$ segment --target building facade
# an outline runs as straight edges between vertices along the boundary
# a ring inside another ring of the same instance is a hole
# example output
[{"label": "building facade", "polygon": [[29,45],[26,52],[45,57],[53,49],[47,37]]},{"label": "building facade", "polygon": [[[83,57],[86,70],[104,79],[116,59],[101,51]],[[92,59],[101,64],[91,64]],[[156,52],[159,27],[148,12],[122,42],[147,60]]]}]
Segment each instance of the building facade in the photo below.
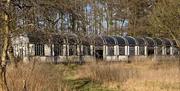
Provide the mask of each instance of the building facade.
[{"label": "building facade", "polygon": [[46,62],[54,62],[56,63],[68,61],[91,61],[95,60],[116,61],[127,61],[129,58],[134,57],[144,58],[149,57],[154,57],[158,58],[167,56],[170,57],[176,57],[180,52],[175,41],[165,38],[154,38],[146,37],[138,38],[140,37],[122,36],[99,36],[101,35],[93,36],[86,36],[80,37],[74,34],[70,33],[66,34],[53,34],[48,36],[44,34],[35,34],[23,35],[13,38],[12,39],[14,51],[14,55],[21,58],[25,61],[28,61],[34,59]]}]

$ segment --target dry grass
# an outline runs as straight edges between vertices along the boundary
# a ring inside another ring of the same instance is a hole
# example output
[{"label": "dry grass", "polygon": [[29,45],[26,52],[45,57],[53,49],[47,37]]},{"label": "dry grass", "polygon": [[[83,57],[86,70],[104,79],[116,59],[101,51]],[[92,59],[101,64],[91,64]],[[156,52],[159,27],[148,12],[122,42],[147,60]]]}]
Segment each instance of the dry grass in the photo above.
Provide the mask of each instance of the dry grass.
[{"label": "dry grass", "polygon": [[139,75],[139,77],[131,79],[129,79],[122,85],[122,89],[126,91],[180,91],[180,66],[178,61],[172,60],[163,60],[165,61],[160,60],[158,61],[149,61],[144,63],[136,62],[131,64],[136,64],[133,66],[140,68],[138,69]]},{"label": "dry grass", "polygon": [[[109,91],[165,91],[180,91],[180,66],[178,61],[174,60],[166,60],[152,61],[151,59],[147,59],[143,61],[132,61],[132,63],[115,62],[115,63],[100,62],[98,63],[93,62],[91,63],[87,63],[83,65],[62,65],[60,64],[58,65],[42,63],[37,63],[34,65],[34,69],[32,71],[33,65],[33,63],[24,64],[20,63],[22,65],[19,65],[17,69],[12,68],[14,67],[9,66],[7,70],[7,76],[8,80],[7,80],[10,91],[104,91],[104,90]],[[99,89],[99,87],[100,88],[105,88],[100,90]],[[98,88],[98,89],[91,89],[93,88]],[[28,90],[23,90],[23,89],[27,89]]]},{"label": "dry grass", "polygon": [[92,63],[84,65],[80,68],[79,69],[77,72],[77,73],[76,77],[81,79],[86,78],[91,79],[91,80],[96,82],[97,81],[99,82],[105,87],[109,86],[111,89],[118,89],[121,84],[122,83],[127,81],[128,79],[133,78],[138,76],[138,72],[137,72],[136,68],[134,68],[129,65],[129,68],[127,64],[126,66],[125,63],[120,64],[118,63],[109,63],[101,62],[99,63]]},{"label": "dry grass", "polygon": [[[70,91],[66,81],[65,82],[64,78],[63,78],[67,70],[65,66],[64,68],[63,65],[57,65],[40,63],[36,63],[35,65],[33,63],[29,63],[27,64],[23,64],[19,65],[16,69],[12,67],[13,66],[8,67],[7,72],[7,80],[8,86],[10,91]],[[33,65],[35,66],[34,69],[33,70]]]},{"label": "dry grass", "polygon": [[180,91],[180,66],[178,61],[176,60],[168,60],[164,59],[157,61],[152,61],[151,59],[147,59],[143,61],[134,61],[133,59],[132,63],[107,63],[103,62],[99,63],[91,63],[87,65],[82,66],[82,68],[78,70],[78,72],[77,77],[82,78],[89,78],[94,81],[98,81],[102,83],[102,86],[115,90],[130,91]]}]

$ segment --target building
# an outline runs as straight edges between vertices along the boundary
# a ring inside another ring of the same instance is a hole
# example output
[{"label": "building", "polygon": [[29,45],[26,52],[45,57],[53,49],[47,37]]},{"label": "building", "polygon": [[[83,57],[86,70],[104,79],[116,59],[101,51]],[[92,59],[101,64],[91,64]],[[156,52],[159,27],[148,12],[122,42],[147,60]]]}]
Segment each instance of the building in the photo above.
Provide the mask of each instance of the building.
[{"label": "building", "polygon": [[175,41],[165,38],[157,38],[143,37],[143,38],[127,36],[99,36],[101,35],[93,36],[86,36],[80,37],[72,33],[56,34],[48,34],[48,35],[40,33],[37,33],[33,34],[23,35],[13,38],[13,43],[14,53],[16,57],[21,57],[24,61],[28,61],[32,59],[35,59],[46,62],[54,62],[56,63],[68,61],[73,61],[78,62],[76,61],[96,60],[117,61],[127,61],[129,58],[134,57],[145,58],[150,56],[151,57],[159,58],[167,56],[170,57],[176,57],[180,52]]}]

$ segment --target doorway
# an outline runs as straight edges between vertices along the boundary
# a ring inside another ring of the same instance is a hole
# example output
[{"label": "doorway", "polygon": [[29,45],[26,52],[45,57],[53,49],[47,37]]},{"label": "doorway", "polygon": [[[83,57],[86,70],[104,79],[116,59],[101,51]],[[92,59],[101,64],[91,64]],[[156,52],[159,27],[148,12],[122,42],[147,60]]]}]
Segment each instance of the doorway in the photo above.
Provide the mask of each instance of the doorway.
[{"label": "doorway", "polygon": [[103,50],[95,50],[95,55],[96,59],[98,59],[102,60],[103,58]]},{"label": "doorway", "polygon": [[154,55],[155,51],[154,53],[154,48],[148,48],[148,54],[149,56]]}]

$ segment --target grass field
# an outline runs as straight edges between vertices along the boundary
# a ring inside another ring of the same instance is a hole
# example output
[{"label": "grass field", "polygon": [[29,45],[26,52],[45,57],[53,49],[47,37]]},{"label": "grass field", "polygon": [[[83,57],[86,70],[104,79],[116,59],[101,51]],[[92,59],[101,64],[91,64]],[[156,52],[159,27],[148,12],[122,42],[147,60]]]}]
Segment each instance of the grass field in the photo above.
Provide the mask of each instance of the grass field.
[{"label": "grass field", "polygon": [[144,61],[133,61],[132,63],[116,62],[112,63],[102,62],[95,62],[87,63],[82,65],[72,64],[67,65],[59,64],[55,64],[41,63],[37,62],[35,63],[31,62],[26,64],[19,63],[16,69],[10,66],[8,67],[7,72],[7,80],[8,86],[10,91],[180,91],[180,66],[179,62],[174,60],[162,61],[153,61],[148,60]]}]

